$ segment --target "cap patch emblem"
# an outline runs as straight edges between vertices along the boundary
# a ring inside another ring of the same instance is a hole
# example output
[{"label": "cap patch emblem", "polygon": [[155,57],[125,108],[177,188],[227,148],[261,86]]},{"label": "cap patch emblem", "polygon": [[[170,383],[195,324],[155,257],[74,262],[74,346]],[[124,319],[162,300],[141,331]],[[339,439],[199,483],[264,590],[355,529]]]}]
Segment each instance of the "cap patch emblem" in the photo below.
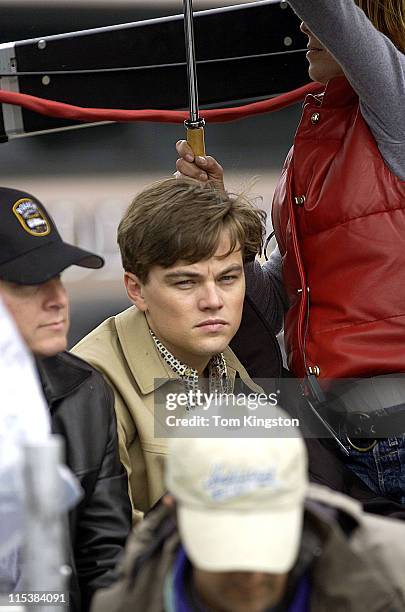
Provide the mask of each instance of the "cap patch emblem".
[{"label": "cap patch emblem", "polygon": [[209,495],[214,500],[228,500],[238,496],[244,495],[261,488],[278,489],[278,484],[275,476],[275,472],[272,468],[267,470],[241,469],[229,470],[227,466],[219,465],[214,465],[213,469],[209,477],[204,483],[204,488]]},{"label": "cap patch emblem", "polygon": [[49,222],[41,208],[35,202],[28,198],[22,198],[13,205],[13,211],[25,231],[34,236],[44,236],[49,234],[51,230]]}]

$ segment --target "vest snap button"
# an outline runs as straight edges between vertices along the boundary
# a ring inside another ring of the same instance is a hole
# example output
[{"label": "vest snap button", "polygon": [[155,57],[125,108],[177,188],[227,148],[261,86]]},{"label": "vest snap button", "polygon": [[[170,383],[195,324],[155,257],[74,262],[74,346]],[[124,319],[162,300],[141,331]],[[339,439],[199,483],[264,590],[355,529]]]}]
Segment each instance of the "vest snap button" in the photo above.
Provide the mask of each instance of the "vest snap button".
[{"label": "vest snap button", "polygon": [[305,196],[303,195],[301,196],[297,196],[294,198],[295,204],[299,206],[303,206],[306,200]]},{"label": "vest snap button", "polygon": [[311,116],[311,120],[312,124],[317,124],[320,120],[320,113],[318,112],[314,112]]}]

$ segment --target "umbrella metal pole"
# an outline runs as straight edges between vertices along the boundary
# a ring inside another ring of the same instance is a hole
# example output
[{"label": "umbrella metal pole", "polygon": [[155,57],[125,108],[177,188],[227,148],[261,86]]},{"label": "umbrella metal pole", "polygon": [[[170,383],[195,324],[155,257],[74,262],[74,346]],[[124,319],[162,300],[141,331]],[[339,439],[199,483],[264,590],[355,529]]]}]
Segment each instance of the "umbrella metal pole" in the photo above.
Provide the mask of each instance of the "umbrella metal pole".
[{"label": "umbrella metal pole", "polygon": [[204,128],[205,122],[199,115],[198,87],[197,80],[196,64],[194,40],[192,0],[183,0],[185,37],[189,95],[190,118],[185,121],[185,125],[187,134],[187,140],[193,151],[196,156],[205,156]]}]

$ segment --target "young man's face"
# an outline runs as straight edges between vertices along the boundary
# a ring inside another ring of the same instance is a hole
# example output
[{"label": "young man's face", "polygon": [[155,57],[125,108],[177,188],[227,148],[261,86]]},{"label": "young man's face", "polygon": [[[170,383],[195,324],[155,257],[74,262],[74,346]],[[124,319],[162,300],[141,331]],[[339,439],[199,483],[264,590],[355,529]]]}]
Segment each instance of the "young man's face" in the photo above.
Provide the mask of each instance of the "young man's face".
[{"label": "young man's face", "polygon": [[193,579],[196,590],[203,603],[216,612],[264,612],[281,602],[287,588],[288,574],[270,574],[262,572],[210,572],[193,568]]},{"label": "young man's face", "polygon": [[126,273],[125,280],[129,296],[139,309],[145,313],[150,328],[165,346],[177,359],[198,370],[201,374],[211,357],[225,349],[236,332],[240,324],[245,291],[245,283],[241,250],[236,250],[226,257],[221,258],[229,249],[229,234],[224,230],[217,250],[212,258],[192,264],[180,261],[168,269],[156,265],[150,270],[146,284],[139,282],[134,275]]},{"label": "young man's face", "polygon": [[38,357],[50,357],[61,351],[65,350],[67,345],[67,333],[69,325],[68,298],[60,277],[56,277],[42,284],[36,285],[20,285],[0,280],[0,294],[4,302],[14,319],[22,337],[32,352]]}]

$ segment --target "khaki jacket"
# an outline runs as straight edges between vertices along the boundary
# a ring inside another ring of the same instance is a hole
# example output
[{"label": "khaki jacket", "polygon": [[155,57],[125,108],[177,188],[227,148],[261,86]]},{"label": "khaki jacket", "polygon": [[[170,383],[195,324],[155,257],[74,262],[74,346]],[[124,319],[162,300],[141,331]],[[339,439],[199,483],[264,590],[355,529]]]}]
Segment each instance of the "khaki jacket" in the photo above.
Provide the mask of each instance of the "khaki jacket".
[{"label": "khaki jacket", "polygon": [[[164,459],[167,452],[167,439],[155,437],[154,405],[155,401],[155,392],[164,389],[164,393],[174,393],[185,390],[179,385],[179,378],[161,357],[150,334],[144,313],[132,307],[123,312],[106,320],[83,339],[73,348],[73,352],[101,371],[113,389],[115,397],[115,407],[117,418],[121,460],[128,473],[130,494],[135,521],[154,505],[165,492],[163,476]],[[234,380],[237,374],[251,390],[258,392],[263,391],[251,379],[232,351],[228,348],[224,353],[229,375]]]},{"label": "khaki jacket", "polygon": [[[311,573],[310,612],[403,612],[405,608],[405,582],[404,578],[405,556],[405,524],[401,521],[364,513],[359,503],[345,496],[318,485],[311,485],[308,492],[305,522],[317,536]],[[136,529],[128,541],[119,579],[112,588],[100,590],[93,599],[91,612],[126,612],[130,610],[146,612],[165,612],[164,589],[166,575],[171,570],[180,542],[174,517],[163,505],[153,511]],[[346,535],[335,516],[339,509],[354,527],[350,535]]]}]

